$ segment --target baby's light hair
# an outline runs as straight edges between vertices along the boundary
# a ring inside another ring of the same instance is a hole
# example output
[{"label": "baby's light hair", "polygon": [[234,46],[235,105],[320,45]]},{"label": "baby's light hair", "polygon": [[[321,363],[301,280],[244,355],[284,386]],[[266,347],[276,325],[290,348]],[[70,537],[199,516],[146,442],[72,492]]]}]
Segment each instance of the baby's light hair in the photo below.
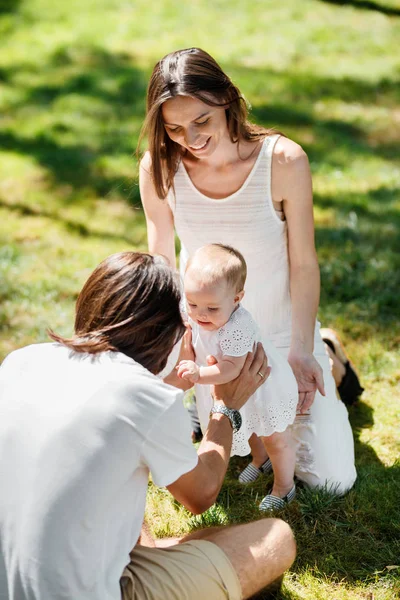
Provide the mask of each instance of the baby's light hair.
[{"label": "baby's light hair", "polygon": [[219,243],[214,243],[203,246],[196,251],[188,261],[186,268],[186,272],[195,270],[203,283],[208,283],[213,285],[223,278],[229,286],[234,288],[236,293],[242,291],[244,287],[247,275],[247,267],[246,262],[242,254],[233,247]]}]

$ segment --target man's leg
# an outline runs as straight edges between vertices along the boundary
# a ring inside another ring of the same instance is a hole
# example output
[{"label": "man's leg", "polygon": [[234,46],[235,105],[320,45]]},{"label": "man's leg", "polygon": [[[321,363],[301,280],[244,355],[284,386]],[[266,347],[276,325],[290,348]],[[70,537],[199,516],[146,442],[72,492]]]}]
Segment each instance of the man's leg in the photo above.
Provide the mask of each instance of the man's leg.
[{"label": "man's leg", "polygon": [[283,520],[268,518],[237,526],[212,528],[197,531],[182,539],[180,543],[191,540],[200,539],[210,541],[222,549],[230,561],[238,577],[242,591],[243,599],[248,599],[254,596],[277,580],[293,563],[296,553],[296,545],[291,529]]}]

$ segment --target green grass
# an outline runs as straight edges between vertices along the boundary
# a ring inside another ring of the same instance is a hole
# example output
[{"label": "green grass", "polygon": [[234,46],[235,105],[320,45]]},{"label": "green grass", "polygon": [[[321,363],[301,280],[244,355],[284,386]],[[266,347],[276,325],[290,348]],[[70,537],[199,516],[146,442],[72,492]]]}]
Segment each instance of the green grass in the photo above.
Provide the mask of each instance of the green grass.
[{"label": "green grass", "polygon": [[[283,599],[388,600],[399,596],[400,534],[398,440],[400,363],[399,359],[400,219],[400,8],[398,0],[287,0],[281,3],[264,0],[244,4],[236,0],[196,1],[180,4],[167,0],[157,2],[110,0],[55,2],[48,0],[0,0],[0,358],[18,346],[46,339],[47,326],[70,335],[76,294],[92,269],[105,255],[129,248],[146,249],[145,224],[139,196],[134,153],[143,116],[147,80],[155,60],[175,48],[197,45],[206,49],[217,58],[252,103],[252,119],[267,126],[275,126],[302,144],[308,153],[314,177],[316,233],[322,278],[320,321],[343,334],[366,387],[362,402],[349,412],[356,440],[358,480],[354,489],[342,499],[323,492],[300,491],[298,500],[282,514],[294,528],[299,548],[298,559],[285,579]],[[259,517],[256,506],[265,489],[265,481],[243,489],[235,481],[244,459],[234,459],[217,504],[200,517],[192,517],[165,492],[150,486],[148,512],[155,535],[175,535],[203,525],[242,522]]]}]

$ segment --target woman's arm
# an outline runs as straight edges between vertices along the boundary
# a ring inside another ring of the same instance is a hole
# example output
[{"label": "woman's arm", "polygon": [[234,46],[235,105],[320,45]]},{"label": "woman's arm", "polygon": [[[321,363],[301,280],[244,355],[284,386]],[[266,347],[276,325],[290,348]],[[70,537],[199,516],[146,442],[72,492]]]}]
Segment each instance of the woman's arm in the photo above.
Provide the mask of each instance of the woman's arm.
[{"label": "woman's arm", "polygon": [[288,229],[288,243],[290,274],[290,287],[292,306],[292,341],[288,358],[296,377],[299,387],[299,408],[302,412],[311,406],[317,389],[324,394],[322,370],[313,356],[315,321],[319,303],[320,285],[320,277],[314,239],[314,229],[311,174],[307,156],[300,146],[286,138],[280,138],[277,142],[273,160],[272,179],[273,198],[275,202],[282,202]]},{"label": "woman's arm", "polygon": [[187,360],[182,360],[178,366],[178,376],[193,383],[218,385],[228,383],[238,376],[245,362],[246,355],[238,357],[225,356],[214,365],[205,367],[196,365],[193,361]]},{"label": "woman's arm", "polygon": [[277,164],[273,177],[279,181],[279,194],[282,200],[288,229],[288,242],[290,273],[290,287],[292,303],[292,350],[313,353],[315,321],[319,303],[320,285],[319,269],[315,247],[311,175],[307,156],[301,147],[286,138],[280,138],[276,152]]},{"label": "woman's arm", "polygon": [[[142,203],[144,209],[146,220],[149,253],[160,254],[167,258],[172,268],[176,268],[174,225],[173,214],[166,200],[161,200],[156,193],[151,175],[151,160],[150,153],[146,152],[140,163],[139,178],[139,184]],[[183,337],[179,359],[177,365],[182,360],[186,359],[189,360],[194,359],[194,354],[191,342],[191,330],[189,328]],[[179,388],[185,391],[192,387],[192,383],[184,380],[178,377],[175,367],[168,376],[164,378],[164,382]]]},{"label": "woman's arm", "polygon": [[147,151],[140,163],[139,176],[139,184],[142,203],[146,219],[148,243],[149,252],[157,254],[161,254],[167,257],[172,268],[176,268],[174,229],[174,224],[173,215],[166,199],[162,200],[159,198],[155,190],[151,174],[151,160],[150,153]]}]

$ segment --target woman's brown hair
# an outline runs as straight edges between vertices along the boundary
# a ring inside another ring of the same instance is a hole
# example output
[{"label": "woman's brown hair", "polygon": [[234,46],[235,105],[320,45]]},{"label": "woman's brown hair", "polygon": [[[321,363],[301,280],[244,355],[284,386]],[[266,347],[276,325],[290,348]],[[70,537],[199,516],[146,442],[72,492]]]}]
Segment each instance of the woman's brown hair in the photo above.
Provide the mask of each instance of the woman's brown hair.
[{"label": "woman's brown hair", "polygon": [[79,295],[76,303],[75,334],[71,339],[64,338],[49,330],[49,335],[54,340],[77,352],[94,354],[105,351],[119,351],[132,358],[153,373],[159,373],[166,365],[168,356],[174,346],[180,339],[185,331],[180,311],[180,287],[175,275],[162,257],[138,252],[123,252],[109,256],[93,271]]},{"label": "woman's brown hair", "polygon": [[140,136],[138,150],[143,136],[148,135],[148,145],[151,158],[151,171],[156,191],[160,199],[164,199],[172,185],[182,152],[181,146],[170,139],[164,127],[161,108],[166,101],[177,96],[187,96],[196,98],[211,106],[226,107],[227,124],[231,141],[236,143],[242,140],[253,141],[269,135],[272,131],[250,123],[248,119],[248,109],[246,101],[238,89],[213,58],[206,52],[198,48],[190,48],[172,52],[159,61],[155,66],[150,79],[147,94],[147,110],[146,119]]}]

